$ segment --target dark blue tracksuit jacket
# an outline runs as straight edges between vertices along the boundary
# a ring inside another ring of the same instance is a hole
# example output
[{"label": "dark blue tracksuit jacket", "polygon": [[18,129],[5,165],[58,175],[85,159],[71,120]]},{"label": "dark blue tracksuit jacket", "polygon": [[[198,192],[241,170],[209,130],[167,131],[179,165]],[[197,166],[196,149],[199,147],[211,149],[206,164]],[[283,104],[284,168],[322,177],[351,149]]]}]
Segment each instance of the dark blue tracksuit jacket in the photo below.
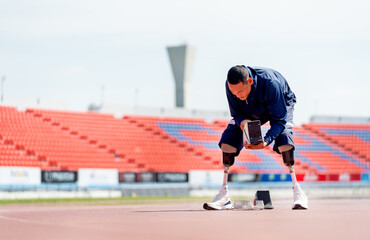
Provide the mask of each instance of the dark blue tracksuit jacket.
[{"label": "dark blue tracksuit jacket", "polygon": [[294,107],[296,100],[295,94],[291,90],[285,78],[278,72],[272,69],[257,67],[247,67],[254,82],[247,100],[241,100],[231,93],[226,80],[226,92],[231,115],[239,126],[243,120],[247,119],[252,120],[260,120],[262,125],[269,121],[271,127],[266,134],[264,138],[268,145],[279,136],[279,134],[284,130],[286,122],[293,120],[287,118],[292,118]]}]

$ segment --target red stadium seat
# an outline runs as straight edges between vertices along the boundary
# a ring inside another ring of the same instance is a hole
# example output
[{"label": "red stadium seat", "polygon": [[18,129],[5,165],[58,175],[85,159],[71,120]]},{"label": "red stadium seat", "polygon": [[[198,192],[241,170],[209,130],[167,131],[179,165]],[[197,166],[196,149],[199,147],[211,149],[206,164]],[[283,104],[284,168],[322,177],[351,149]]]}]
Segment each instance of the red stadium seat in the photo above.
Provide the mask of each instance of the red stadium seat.
[{"label": "red stadium seat", "polygon": [[[77,112],[31,109],[20,111],[12,107],[0,106],[0,114],[0,166],[36,166],[42,169],[65,170],[77,170],[81,168],[113,168],[120,171],[137,172],[153,171],[158,172],[188,172],[192,170],[219,170],[223,169],[221,152],[217,145],[221,134],[228,124],[228,120],[217,120],[211,123],[207,122],[203,119],[174,117],[140,116],[131,115],[117,118],[112,115],[92,112]],[[295,169],[298,174],[339,174],[343,173],[358,174],[369,171],[370,154],[369,137],[370,125],[322,124],[306,124],[301,127],[295,127],[294,139],[296,146],[296,160]],[[231,170],[233,172],[258,173],[288,173],[280,155],[276,154],[270,145],[265,151],[252,151],[242,150]]]}]

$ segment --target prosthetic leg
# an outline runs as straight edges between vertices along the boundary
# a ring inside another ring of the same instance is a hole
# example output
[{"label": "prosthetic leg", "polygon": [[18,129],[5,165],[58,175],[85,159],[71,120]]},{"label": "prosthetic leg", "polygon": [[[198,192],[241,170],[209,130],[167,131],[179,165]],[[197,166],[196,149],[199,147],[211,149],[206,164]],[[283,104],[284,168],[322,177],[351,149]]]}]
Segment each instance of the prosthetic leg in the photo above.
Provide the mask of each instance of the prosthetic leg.
[{"label": "prosthetic leg", "polygon": [[223,182],[222,186],[227,186],[228,175],[229,173],[229,166],[224,166],[224,175]]},{"label": "prosthetic leg", "polygon": [[294,202],[293,205],[292,209],[294,210],[299,209],[308,209],[308,201],[306,196],[304,192],[301,188],[300,185],[297,180],[293,165],[294,165],[294,153],[293,146],[289,145],[285,145],[278,148],[281,153],[283,158],[284,164],[288,167],[291,177],[293,185]]},{"label": "prosthetic leg", "polygon": [[293,185],[294,186],[299,185],[297,181],[293,165],[294,165],[294,153],[293,146],[289,145],[285,145],[278,148],[281,153],[283,158],[284,163],[288,168],[292,179]]},{"label": "prosthetic leg", "polygon": [[208,203],[204,203],[203,208],[207,210],[226,210],[233,209],[233,208],[228,190],[227,182],[230,166],[232,166],[233,165],[235,160],[236,148],[226,144],[222,144],[221,148],[223,152],[223,158],[224,172],[223,183],[221,188],[219,192],[212,201]]},{"label": "prosthetic leg", "polygon": [[[235,161],[235,157],[236,150],[234,147],[235,151],[235,152],[224,152],[223,150],[223,157],[224,173],[223,186],[227,186],[227,182],[229,171],[230,166],[232,166],[233,165]],[[222,146],[224,145],[226,144],[222,144]],[[231,150],[233,150],[232,148]]]}]

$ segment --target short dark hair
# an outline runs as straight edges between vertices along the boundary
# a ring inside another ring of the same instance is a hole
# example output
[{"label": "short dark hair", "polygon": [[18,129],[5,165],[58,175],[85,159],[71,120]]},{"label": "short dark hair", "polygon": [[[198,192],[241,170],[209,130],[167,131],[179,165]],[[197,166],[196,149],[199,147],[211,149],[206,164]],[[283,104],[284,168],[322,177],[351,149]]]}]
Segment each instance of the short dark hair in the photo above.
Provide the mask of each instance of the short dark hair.
[{"label": "short dark hair", "polygon": [[229,83],[233,85],[243,82],[243,84],[246,84],[247,80],[249,77],[249,73],[247,68],[243,65],[235,65],[237,66],[233,66],[228,72],[227,77],[228,84]]}]

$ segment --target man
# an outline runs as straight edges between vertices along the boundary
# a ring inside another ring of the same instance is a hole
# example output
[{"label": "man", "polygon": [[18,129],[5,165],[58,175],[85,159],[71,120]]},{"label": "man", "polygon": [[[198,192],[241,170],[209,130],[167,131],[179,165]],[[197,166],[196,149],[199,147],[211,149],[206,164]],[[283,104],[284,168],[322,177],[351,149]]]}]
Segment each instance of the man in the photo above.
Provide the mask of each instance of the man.
[{"label": "man", "polygon": [[[228,71],[226,85],[226,92],[231,115],[233,118],[222,135],[219,145],[223,153],[224,177],[223,185],[218,195],[214,198],[212,202],[205,203],[203,207],[208,210],[220,210],[233,208],[228,191],[227,182],[227,175],[230,167],[234,164],[235,158],[240,152],[244,146],[246,149],[255,150],[263,149],[275,141],[273,150],[282,155],[283,162],[287,166],[292,177],[294,202],[292,209],[308,209],[307,198],[297,181],[294,171],[294,150],[293,133],[292,129],[293,125],[293,114],[296,98],[284,77],[277,71],[270,69],[257,67],[253,68],[239,65],[233,67]],[[250,120],[260,120],[262,125],[269,121],[271,127],[264,137],[262,142],[256,145],[243,143],[243,133],[244,125]]]}]

